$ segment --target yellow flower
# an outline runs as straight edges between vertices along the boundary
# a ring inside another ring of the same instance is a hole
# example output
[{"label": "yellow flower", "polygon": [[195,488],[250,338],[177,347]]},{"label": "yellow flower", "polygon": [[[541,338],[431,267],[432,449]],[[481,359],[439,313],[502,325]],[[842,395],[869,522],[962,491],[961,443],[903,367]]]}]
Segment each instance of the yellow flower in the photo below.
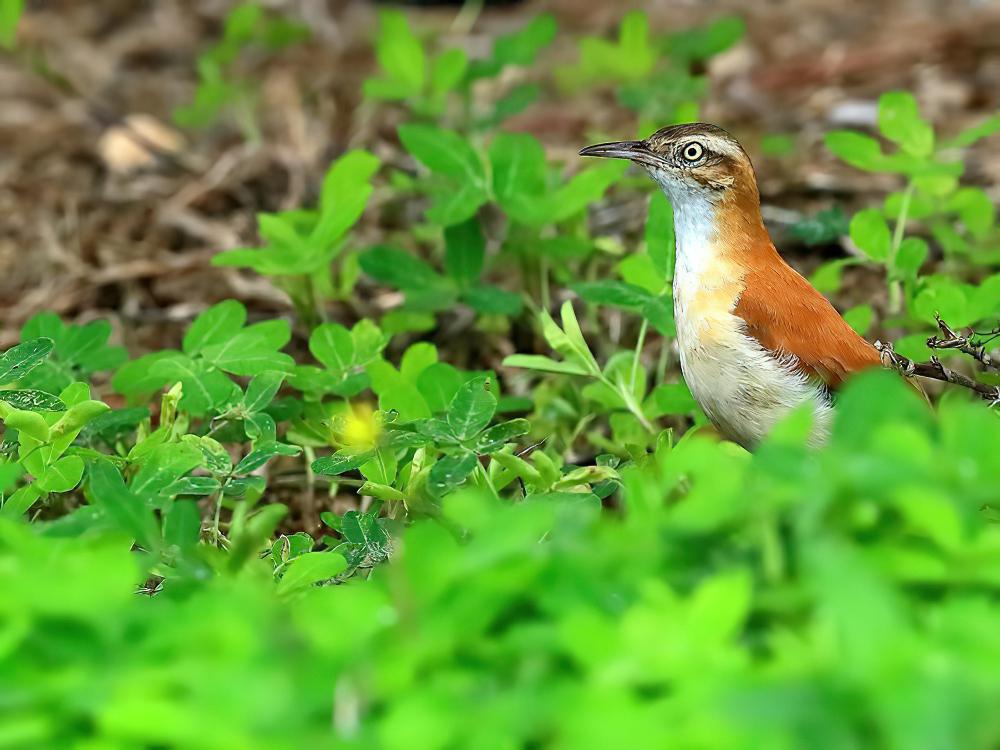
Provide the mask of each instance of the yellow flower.
[{"label": "yellow flower", "polygon": [[382,431],[382,426],[370,404],[366,403],[358,403],[350,406],[347,412],[337,426],[340,440],[346,447],[374,448]]}]

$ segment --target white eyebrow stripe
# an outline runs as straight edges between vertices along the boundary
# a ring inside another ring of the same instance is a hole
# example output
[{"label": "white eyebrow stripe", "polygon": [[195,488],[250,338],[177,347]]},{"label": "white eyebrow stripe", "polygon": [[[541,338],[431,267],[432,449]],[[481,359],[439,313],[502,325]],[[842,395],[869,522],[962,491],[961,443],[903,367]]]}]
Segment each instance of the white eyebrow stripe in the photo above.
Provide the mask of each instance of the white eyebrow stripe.
[{"label": "white eyebrow stripe", "polygon": [[743,159],[743,151],[740,146],[727,139],[724,139],[713,135],[705,134],[698,137],[705,145],[709,150],[737,159]]}]

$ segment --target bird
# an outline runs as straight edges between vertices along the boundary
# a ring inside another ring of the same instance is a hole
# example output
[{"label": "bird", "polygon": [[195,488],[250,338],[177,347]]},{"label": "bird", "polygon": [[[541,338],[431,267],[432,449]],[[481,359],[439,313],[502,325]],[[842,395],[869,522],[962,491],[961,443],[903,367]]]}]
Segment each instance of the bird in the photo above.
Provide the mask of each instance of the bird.
[{"label": "bird", "polygon": [[733,136],[720,127],[703,122],[666,126],[644,140],[603,143],[582,148],[580,156],[627,159],[644,168],[665,194],[672,206],[676,246],[673,299],[681,372],[696,402],[722,436],[752,451],[787,414],[804,404],[813,413],[809,444],[825,444],[831,430],[835,392],[853,373],[882,365],[878,350],[852,329],[830,302],[780,256],[762,220],[755,170],[747,153]]}]

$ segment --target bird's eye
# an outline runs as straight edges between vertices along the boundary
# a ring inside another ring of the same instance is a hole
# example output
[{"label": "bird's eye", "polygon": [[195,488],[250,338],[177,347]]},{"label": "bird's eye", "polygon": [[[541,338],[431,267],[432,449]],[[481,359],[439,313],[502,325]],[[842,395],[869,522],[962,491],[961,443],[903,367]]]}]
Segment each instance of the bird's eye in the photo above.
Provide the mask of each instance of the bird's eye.
[{"label": "bird's eye", "polygon": [[685,160],[689,162],[696,162],[704,155],[704,147],[699,142],[691,142],[684,147],[682,151],[682,155]]}]

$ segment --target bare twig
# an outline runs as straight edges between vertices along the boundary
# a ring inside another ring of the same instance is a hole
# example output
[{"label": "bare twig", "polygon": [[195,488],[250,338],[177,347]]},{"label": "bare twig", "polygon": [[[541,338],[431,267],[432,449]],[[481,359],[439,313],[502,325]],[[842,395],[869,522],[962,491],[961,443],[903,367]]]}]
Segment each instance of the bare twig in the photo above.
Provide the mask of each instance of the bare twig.
[{"label": "bare twig", "polygon": [[[993,359],[986,349],[985,343],[974,341],[975,331],[963,337],[950,327],[939,315],[935,313],[935,317],[941,336],[933,336],[927,340],[927,346],[932,349],[955,349],[972,357],[981,363],[986,368],[1000,371],[1000,363]],[[996,331],[986,334],[992,336]]]},{"label": "bare twig", "polygon": [[917,363],[906,357],[895,352],[891,343],[883,343],[877,340],[874,347],[879,351],[883,365],[896,370],[907,376],[918,376],[950,383],[970,389],[993,406],[1000,404],[1000,386],[993,386],[982,383],[962,374],[945,367],[935,355],[929,362]]}]

